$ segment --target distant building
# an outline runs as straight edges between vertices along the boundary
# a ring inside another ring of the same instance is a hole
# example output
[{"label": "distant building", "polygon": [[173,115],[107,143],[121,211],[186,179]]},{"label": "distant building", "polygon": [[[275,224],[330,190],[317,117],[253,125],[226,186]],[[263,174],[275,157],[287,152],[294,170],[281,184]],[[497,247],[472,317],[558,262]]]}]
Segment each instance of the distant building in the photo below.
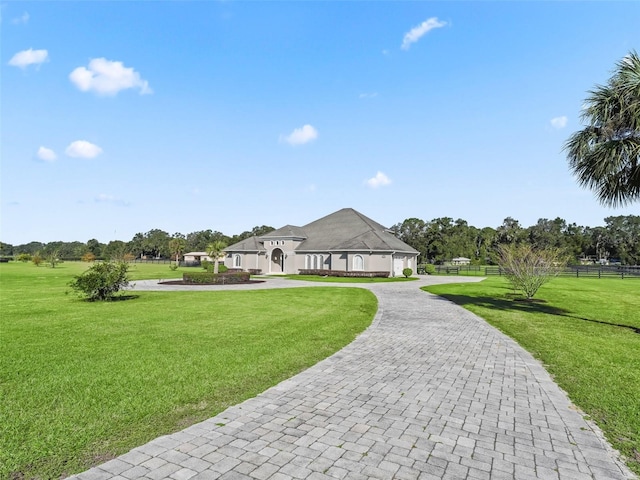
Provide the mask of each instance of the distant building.
[{"label": "distant building", "polygon": [[463,257],[455,257],[457,258],[453,258],[451,262],[452,265],[469,265],[471,260],[469,258]]}]

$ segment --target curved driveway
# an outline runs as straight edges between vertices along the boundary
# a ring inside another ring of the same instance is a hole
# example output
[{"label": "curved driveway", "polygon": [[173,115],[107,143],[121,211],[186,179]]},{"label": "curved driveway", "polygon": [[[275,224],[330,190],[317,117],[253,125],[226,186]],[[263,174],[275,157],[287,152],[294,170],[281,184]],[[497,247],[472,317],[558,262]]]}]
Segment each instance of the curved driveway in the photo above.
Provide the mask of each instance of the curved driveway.
[{"label": "curved driveway", "polygon": [[[249,480],[324,479],[568,479],[634,479],[592,424],[587,423],[539,363],[514,342],[481,319],[450,302],[418,290],[422,285],[479,280],[471,277],[425,277],[415,282],[374,284],[322,284],[328,286],[356,286],[372,290],[379,299],[379,310],[371,327],[341,351],[292,378],[208,420],[171,435],[161,437],[126,454],[74,477],[79,480],[116,479],[245,479]],[[223,287],[229,289],[317,286],[321,284],[280,279],[271,279],[261,284]],[[182,289],[144,281],[136,284],[138,290]]]}]

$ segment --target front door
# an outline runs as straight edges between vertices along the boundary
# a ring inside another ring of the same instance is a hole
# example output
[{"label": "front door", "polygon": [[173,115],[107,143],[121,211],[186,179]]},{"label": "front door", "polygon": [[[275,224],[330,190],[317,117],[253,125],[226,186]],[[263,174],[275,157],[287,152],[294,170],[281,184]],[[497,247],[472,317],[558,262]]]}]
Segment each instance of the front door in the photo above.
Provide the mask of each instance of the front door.
[{"label": "front door", "polygon": [[284,273],[284,254],[281,249],[277,248],[272,251],[271,256],[271,264],[270,273]]}]

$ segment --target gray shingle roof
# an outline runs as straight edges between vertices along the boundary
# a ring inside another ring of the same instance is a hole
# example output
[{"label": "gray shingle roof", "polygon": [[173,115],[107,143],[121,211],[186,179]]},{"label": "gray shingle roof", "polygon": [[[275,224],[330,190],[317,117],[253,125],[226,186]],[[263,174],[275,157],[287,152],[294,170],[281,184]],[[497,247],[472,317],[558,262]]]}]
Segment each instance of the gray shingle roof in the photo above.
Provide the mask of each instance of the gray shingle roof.
[{"label": "gray shingle roof", "polygon": [[390,233],[389,229],[351,208],[345,208],[310,223],[302,227],[308,238],[295,250],[302,251],[331,251],[350,250],[389,251],[418,253],[417,251]]},{"label": "gray shingle roof", "polygon": [[291,225],[287,225],[262,236],[259,238],[280,238],[285,237],[304,238],[308,238],[303,229],[303,228]]},{"label": "gray shingle roof", "polygon": [[266,251],[263,245],[256,236],[252,236],[225,248],[225,251],[230,252],[238,252],[242,251],[247,252],[253,252]]},{"label": "gray shingle roof", "polygon": [[344,251],[372,251],[414,253],[420,253],[393,235],[389,229],[351,208],[345,208],[301,227],[288,225],[260,237],[251,237],[228,247],[224,250],[231,252],[243,251],[248,252],[265,251],[261,239],[291,237],[303,240],[296,250],[301,252],[310,251],[321,252]]}]

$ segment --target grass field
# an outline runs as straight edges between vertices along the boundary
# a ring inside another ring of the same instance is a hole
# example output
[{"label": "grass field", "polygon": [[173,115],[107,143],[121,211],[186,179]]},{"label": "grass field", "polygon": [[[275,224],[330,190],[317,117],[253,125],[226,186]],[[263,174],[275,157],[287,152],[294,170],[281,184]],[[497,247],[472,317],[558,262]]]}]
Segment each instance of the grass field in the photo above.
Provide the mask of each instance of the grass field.
[{"label": "grass field", "polygon": [[[374,296],[366,290],[323,287],[299,289],[221,292],[132,292],[133,300],[88,303],[65,293],[70,278],[89,266],[67,262],[53,269],[26,264],[0,264],[1,353],[0,360],[0,478],[54,478],[80,471],[157,437],[193,424],[259,393],[310,366],[349,343],[370,324],[378,305]],[[167,265],[137,265],[132,272],[136,279],[180,276],[182,271],[171,272]]]},{"label": "grass field", "polygon": [[445,297],[477,314],[514,339],[543,363],[559,385],[566,391],[573,402],[598,424],[614,447],[621,451],[633,471],[640,474],[640,279],[581,279],[557,278],[542,288],[535,297],[545,301],[540,303],[515,302],[511,296],[512,291],[503,278],[491,277],[479,283],[441,285],[424,288],[428,291]]}]

